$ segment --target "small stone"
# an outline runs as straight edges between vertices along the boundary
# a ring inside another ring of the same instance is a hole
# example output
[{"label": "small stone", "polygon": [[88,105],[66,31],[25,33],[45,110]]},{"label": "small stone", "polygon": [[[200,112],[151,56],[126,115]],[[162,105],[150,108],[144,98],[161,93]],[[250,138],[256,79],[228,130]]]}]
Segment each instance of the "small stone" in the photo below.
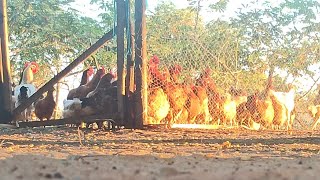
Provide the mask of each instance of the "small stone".
[{"label": "small stone", "polygon": [[62,179],[63,177],[61,173],[57,172],[52,176],[57,179]]},{"label": "small stone", "polygon": [[139,169],[135,170],[134,174],[135,173],[136,174],[140,174],[140,170]]},{"label": "small stone", "polygon": [[52,179],[54,177],[50,174],[46,174],[44,177],[48,179]]},{"label": "small stone", "polygon": [[160,169],[160,174],[164,175],[165,176],[175,176],[179,174],[179,173],[175,168],[165,167]]}]

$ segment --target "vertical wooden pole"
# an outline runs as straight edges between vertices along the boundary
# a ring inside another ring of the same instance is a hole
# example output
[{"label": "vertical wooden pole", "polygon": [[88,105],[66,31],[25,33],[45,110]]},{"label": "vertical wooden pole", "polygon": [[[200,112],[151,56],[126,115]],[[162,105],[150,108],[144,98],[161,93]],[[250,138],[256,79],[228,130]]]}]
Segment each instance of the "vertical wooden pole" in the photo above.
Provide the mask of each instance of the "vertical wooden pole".
[{"label": "vertical wooden pole", "polygon": [[[4,87],[2,87],[4,83],[3,70],[2,55],[2,50],[1,43],[0,44],[0,78],[1,92],[3,89],[2,88]],[[2,97],[0,97],[0,99],[4,98]],[[1,38],[0,41],[1,42]],[[2,96],[2,94],[0,95]],[[2,104],[2,101],[1,102]]]},{"label": "vertical wooden pole", "polygon": [[135,122],[136,128],[143,128],[143,124],[147,119],[147,109],[148,105],[147,96],[147,62],[146,57],[147,53],[146,48],[146,18],[145,14],[146,6],[146,0],[135,0],[135,45],[136,43],[135,50],[135,64],[136,92],[135,97],[137,98],[136,101]]},{"label": "vertical wooden pole", "polygon": [[11,102],[12,104],[12,98],[11,94],[12,90],[11,85],[11,69],[9,57],[8,39],[8,35],[7,14],[7,7],[6,0],[1,0],[0,7],[0,29],[1,47],[2,73],[3,83],[1,95],[3,99],[1,106],[3,105],[5,110],[8,112],[12,111],[11,106],[12,108]]},{"label": "vertical wooden pole", "polygon": [[[126,122],[126,127],[129,128],[134,128],[134,102],[133,95],[135,88],[134,83],[134,33],[134,29],[133,24],[129,16],[127,16],[131,13],[127,12],[126,20],[127,22],[127,50],[128,51],[127,56],[127,64],[126,89],[126,97],[125,101],[126,107],[126,112],[125,116]],[[129,11],[131,10],[130,6],[130,2],[127,0],[126,5],[126,10]]]},{"label": "vertical wooden pole", "polygon": [[124,58],[124,39],[125,19],[126,10],[125,7],[125,1],[123,0],[117,0],[117,30],[117,70],[118,80],[117,78],[118,84],[117,83],[118,89],[117,95],[118,101],[118,112],[120,116],[121,121],[125,120],[124,119],[125,106],[124,105],[125,87]]}]

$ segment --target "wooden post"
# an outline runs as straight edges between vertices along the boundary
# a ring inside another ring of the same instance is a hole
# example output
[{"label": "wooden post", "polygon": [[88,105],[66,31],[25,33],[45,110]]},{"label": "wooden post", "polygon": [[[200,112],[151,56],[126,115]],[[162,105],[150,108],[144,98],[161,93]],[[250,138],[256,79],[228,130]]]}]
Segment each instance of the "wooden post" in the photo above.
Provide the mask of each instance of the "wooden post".
[{"label": "wooden post", "polygon": [[113,38],[114,34],[113,30],[111,30],[106,34],[88,49],[84,52],[70,64],[53,78],[43,86],[26,101],[19,106],[15,109],[14,108],[13,115],[15,116],[19,114],[25,109],[30,106],[33,102],[37,100],[40,96],[51,88],[78,65],[84,61],[94,53],[102,46],[108,41]]},{"label": "wooden post", "polygon": [[[0,95],[0,99],[3,99],[2,94],[3,86],[4,82],[3,71],[2,54],[2,49],[1,44],[0,42],[0,87],[1,85],[0,90],[1,92],[0,93],[1,97]],[[3,101],[0,101],[0,103],[3,103]],[[1,42],[1,38],[0,41]]]},{"label": "wooden post", "polygon": [[135,0],[135,57],[135,75],[136,89],[135,96],[136,100],[135,123],[136,128],[143,128],[143,124],[147,119],[147,109],[148,105],[147,94],[147,62],[146,57],[147,53],[146,48],[146,18],[145,14],[146,6],[146,0]]},{"label": "wooden post", "polygon": [[129,83],[128,85],[129,89],[128,89],[132,94],[135,90],[134,72],[134,67],[135,55],[134,57],[135,51],[135,47],[134,30],[134,26],[131,20],[130,21],[130,25],[129,23],[130,29],[130,39],[129,37],[130,44],[130,48],[128,44],[128,46],[131,50],[131,54],[128,54],[127,59],[128,60],[127,65],[127,73],[129,74],[128,79]]},{"label": "wooden post", "polygon": [[124,119],[124,115],[125,109],[124,105],[125,85],[124,61],[124,40],[125,18],[126,11],[125,6],[125,1],[123,0],[117,0],[117,30],[117,73],[118,77],[117,81],[118,81],[117,85],[118,89],[117,95],[118,103],[118,112],[120,116],[121,121],[125,120]]},{"label": "wooden post", "polygon": [[11,69],[9,57],[8,40],[8,35],[7,14],[7,5],[6,0],[1,0],[0,7],[0,31],[1,45],[2,69],[3,87],[1,95],[3,99],[2,105],[4,106],[4,110],[10,112],[12,111],[11,106],[12,100],[11,91],[12,93],[11,76]]},{"label": "wooden post", "polygon": [[[127,54],[127,63],[126,88],[126,95],[125,100],[126,110],[125,117],[126,121],[125,126],[128,128],[134,128],[134,107],[133,94],[135,89],[134,82],[134,31],[134,27],[130,17],[127,16],[126,19],[129,24],[127,24],[127,49],[128,53]],[[130,11],[130,2],[126,2],[127,7],[126,9]]]},{"label": "wooden post", "polygon": [[0,5],[0,42],[1,40],[0,47],[0,122],[2,123],[6,123],[10,122],[11,116],[12,99],[11,92],[11,76],[10,74],[11,70],[9,58],[8,53],[8,36],[7,17],[6,0],[1,0]]}]

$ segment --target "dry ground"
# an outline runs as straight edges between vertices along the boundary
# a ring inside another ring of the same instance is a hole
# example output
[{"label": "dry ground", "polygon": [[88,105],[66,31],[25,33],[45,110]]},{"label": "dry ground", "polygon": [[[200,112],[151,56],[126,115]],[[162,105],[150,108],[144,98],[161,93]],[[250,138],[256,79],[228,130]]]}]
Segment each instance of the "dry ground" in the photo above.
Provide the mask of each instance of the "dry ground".
[{"label": "dry ground", "polygon": [[87,130],[79,134],[77,129],[58,127],[60,128],[6,129],[0,129],[0,179],[64,179],[81,180],[92,179],[96,180],[103,179],[184,179],[263,179],[292,179],[296,180],[303,179],[320,179],[320,132],[293,131],[291,135],[286,132],[234,130],[180,130],[176,129],[168,130],[158,129],[145,131],[137,130],[120,130],[116,132],[97,131]]}]

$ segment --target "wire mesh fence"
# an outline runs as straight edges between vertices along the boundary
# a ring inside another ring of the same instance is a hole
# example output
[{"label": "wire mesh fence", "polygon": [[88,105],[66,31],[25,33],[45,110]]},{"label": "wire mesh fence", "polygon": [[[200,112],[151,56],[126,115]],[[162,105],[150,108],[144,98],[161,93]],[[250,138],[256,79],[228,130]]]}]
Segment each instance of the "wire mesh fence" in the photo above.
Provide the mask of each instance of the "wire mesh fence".
[{"label": "wire mesh fence", "polygon": [[[279,75],[268,74],[275,71],[261,58],[261,65],[252,66],[249,58],[254,58],[252,54],[248,55],[241,49],[241,38],[238,31],[231,28],[221,28],[221,24],[207,24],[211,28],[196,29],[194,24],[180,22],[173,25],[169,23],[160,21],[156,23],[150,23],[148,35],[148,50],[149,54],[148,65],[148,118],[146,124],[202,124],[213,125],[217,127],[243,127],[251,129],[304,129],[312,127],[316,110],[312,116],[310,99],[315,99],[316,89],[308,93],[298,91],[300,84],[283,83]],[[160,26],[167,26],[165,31]],[[157,18],[155,14],[153,20]]]}]

